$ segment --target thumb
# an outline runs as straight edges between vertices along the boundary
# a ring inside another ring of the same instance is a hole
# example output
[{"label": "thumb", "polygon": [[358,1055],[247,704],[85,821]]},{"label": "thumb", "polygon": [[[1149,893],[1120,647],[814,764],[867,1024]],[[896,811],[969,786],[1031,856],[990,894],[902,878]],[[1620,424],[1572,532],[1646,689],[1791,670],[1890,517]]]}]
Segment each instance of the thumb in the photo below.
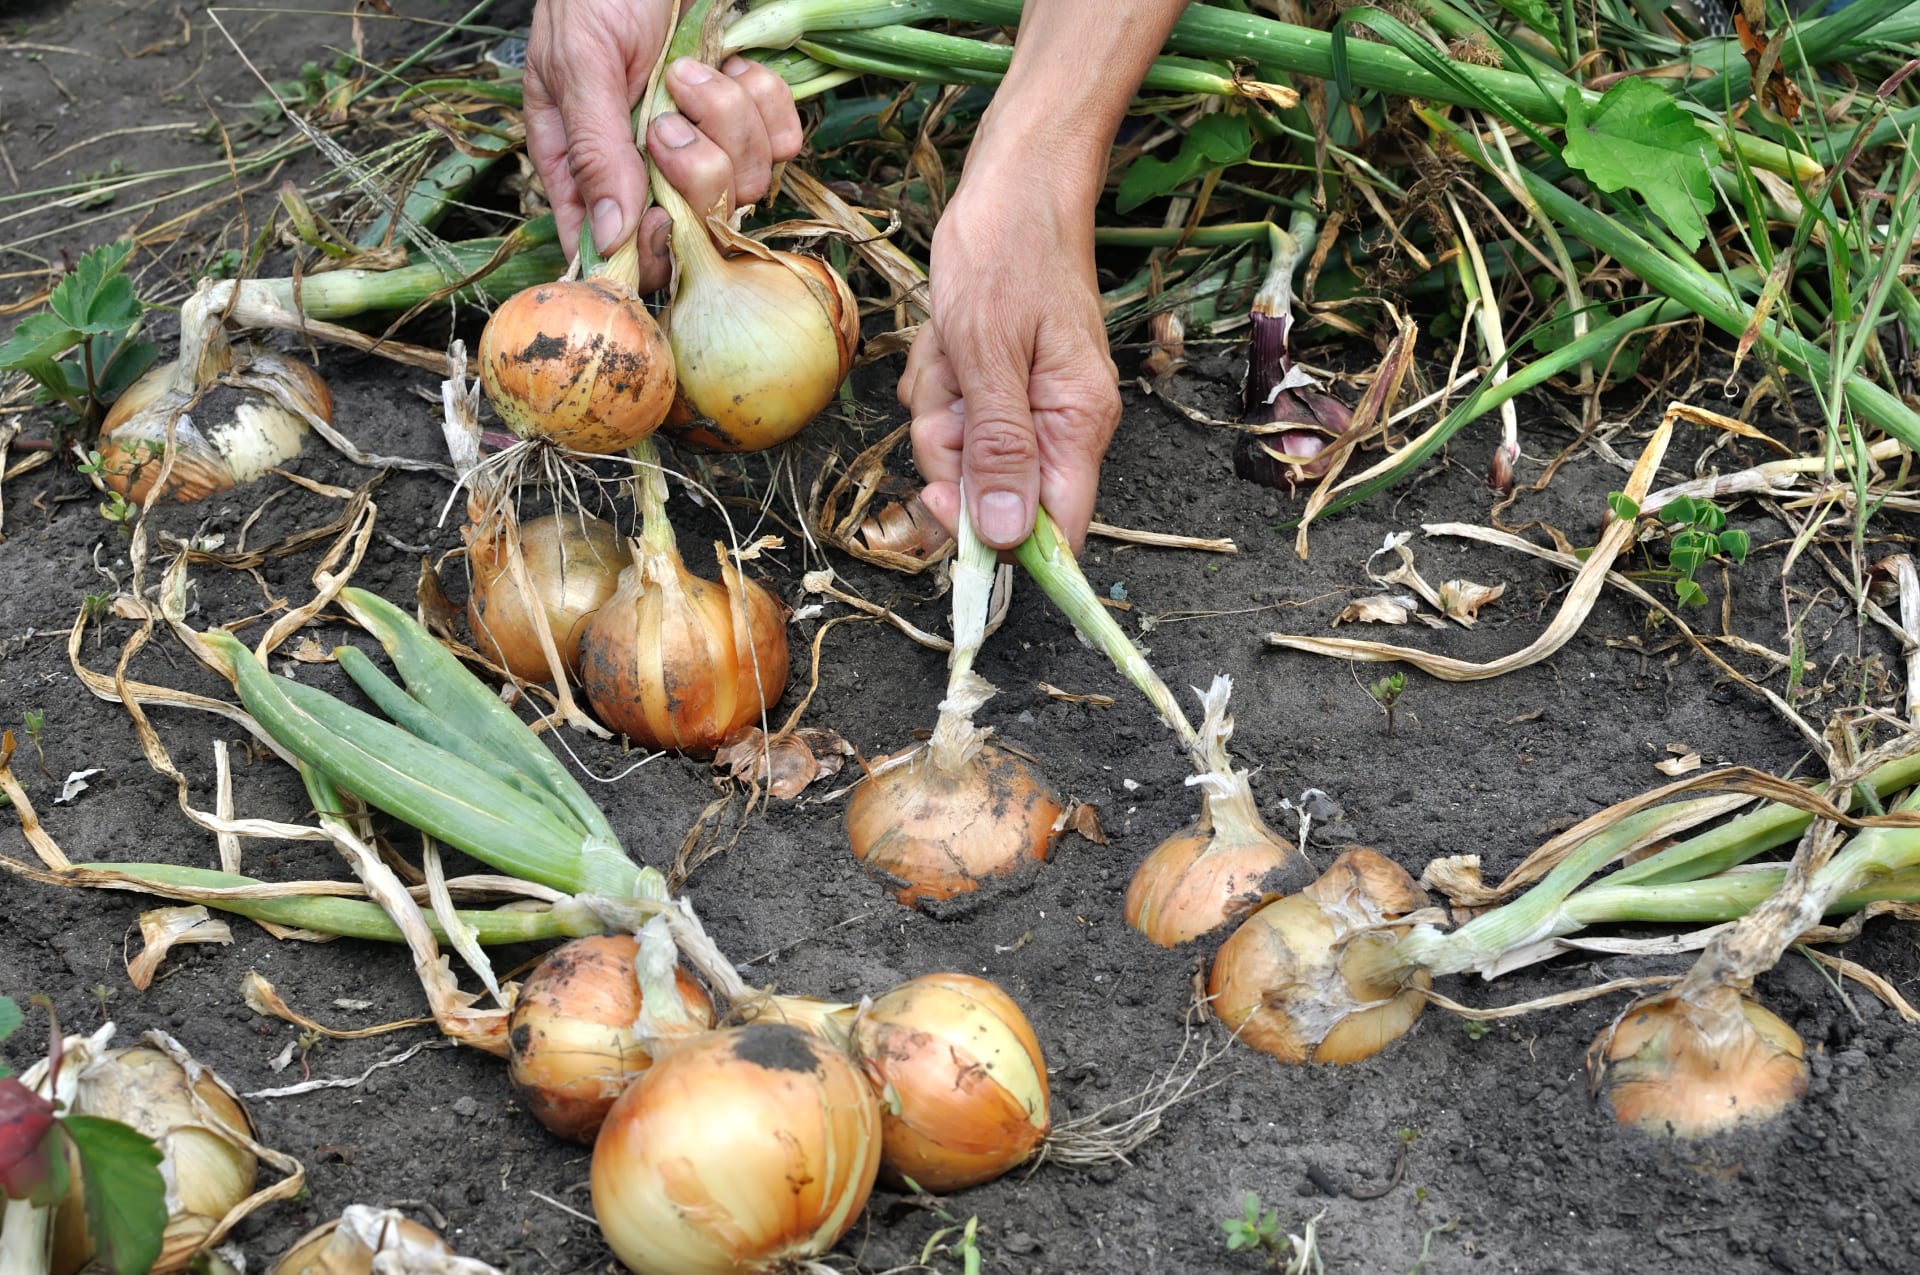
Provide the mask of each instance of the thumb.
[{"label": "thumb", "polygon": [[567,135],[567,160],[596,250],[604,257],[635,233],[639,207],[646,180],[644,167],[633,135],[629,112],[632,95],[625,68],[610,59],[598,57],[578,60],[569,70],[568,90],[558,103]]},{"label": "thumb", "polygon": [[962,488],[972,526],[985,544],[1000,551],[1015,548],[1032,532],[1039,493],[1039,446],[1027,394],[1029,360],[1010,353],[970,362],[959,370],[963,424],[962,459]]}]

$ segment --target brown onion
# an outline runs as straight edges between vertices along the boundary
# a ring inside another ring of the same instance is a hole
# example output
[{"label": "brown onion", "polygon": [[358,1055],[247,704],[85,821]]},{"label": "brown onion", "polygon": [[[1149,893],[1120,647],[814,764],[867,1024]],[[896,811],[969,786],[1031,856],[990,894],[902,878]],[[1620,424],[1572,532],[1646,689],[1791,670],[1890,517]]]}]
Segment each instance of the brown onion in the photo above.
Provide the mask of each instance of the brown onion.
[{"label": "brown onion", "polygon": [[1049,1095],[1043,1054],[1026,1016],[1004,990],[986,980],[959,973],[935,973],[910,980],[876,999],[855,1025],[855,1043],[882,1095],[882,1168],[894,1182],[907,1179],[928,1192],[956,1191],[991,1180],[1031,1158],[1050,1130]]},{"label": "brown onion", "polygon": [[375,1210],[363,1205],[349,1205],[339,1218],[332,1219],[302,1236],[272,1269],[269,1275],[373,1275],[375,1258],[384,1255],[390,1263],[382,1269],[412,1272],[451,1272],[463,1268],[480,1270],[479,1263],[460,1263],[442,1238],[432,1230],[391,1210]]},{"label": "brown onion", "polygon": [[617,453],[651,435],[664,419],[675,395],[673,354],[645,304],[622,278],[600,276],[536,286],[516,294],[497,309],[482,332],[478,375],[501,420],[522,439],[542,438],[574,451],[605,455]]},{"label": "brown onion", "polygon": [[1296,894],[1271,902],[1251,915],[1222,945],[1214,961],[1209,982],[1213,1011],[1239,1039],[1288,1063],[1347,1063],[1370,1056],[1408,1030],[1423,1008],[1431,974],[1402,960],[1393,942],[1408,927],[1380,928],[1385,923],[1426,906],[1427,897],[1401,867],[1371,849],[1353,846],[1317,880]]},{"label": "brown onion", "polygon": [[879,1103],[869,1083],[845,1052],[798,1028],[758,1023],[696,1036],[656,1062],[614,1103],[594,1148],[591,1176],[593,1206],[605,1237],[617,1257],[638,1275],[731,1275],[778,1271],[828,1252],[863,1209],[877,1174],[881,1147]]},{"label": "brown onion", "polygon": [[[582,644],[590,618],[614,593],[620,571],[628,559],[624,541],[610,522],[582,513],[556,513],[521,524],[518,529],[522,555],[546,625],[568,670],[578,678]],[[472,583],[467,615],[477,649],[525,681],[544,682],[552,677],[525,600],[507,567],[505,534],[488,535],[474,534],[469,549]]]},{"label": "brown onion", "polygon": [[1651,1132],[1694,1138],[1774,1117],[1803,1096],[1809,1080],[1803,1043],[1789,1024],[1735,988],[1717,985],[1693,993],[1655,997],[1634,1005],[1593,1043],[1588,1062],[1595,1080],[1606,1088],[1617,1121]]},{"label": "brown onion", "polygon": [[[560,1136],[591,1145],[610,1107],[634,1078],[653,1064],[652,1045],[638,1030],[644,998],[634,967],[641,943],[630,935],[606,935],[574,939],[547,956],[521,986],[509,1022],[509,1076],[515,1092],[539,1122]],[[675,982],[682,1003],[701,1031],[713,1024],[712,1004],[701,986],[686,971],[675,969]]]}]

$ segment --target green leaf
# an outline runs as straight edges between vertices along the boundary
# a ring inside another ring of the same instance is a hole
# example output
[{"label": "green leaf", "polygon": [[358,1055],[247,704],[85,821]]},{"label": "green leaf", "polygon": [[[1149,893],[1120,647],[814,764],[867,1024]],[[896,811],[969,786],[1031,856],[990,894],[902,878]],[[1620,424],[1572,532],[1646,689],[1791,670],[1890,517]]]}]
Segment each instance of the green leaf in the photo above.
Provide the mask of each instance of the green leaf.
[{"label": "green leaf", "polygon": [[1737,565],[1744,563],[1750,550],[1750,537],[1747,531],[1736,529],[1729,529],[1719,533],[1719,542],[1720,550]]},{"label": "green leaf", "polygon": [[83,1182],[88,1232],[95,1246],[96,1259],[118,1275],[137,1275],[150,1269],[159,1255],[168,1217],[164,1181],[160,1172],[161,1150],[149,1139],[120,1122],[94,1117],[70,1116],[61,1121],[78,1153]]},{"label": "green leaf", "polygon": [[1597,103],[1589,104],[1579,89],[1569,86],[1564,97],[1567,117],[1563,159],[1605,192],[1616,192],[1624,188],[1637,192],[1688,250],[1697,249],[1707,236],[1703,214],[1712,208],[1713,195],[1709,172],[1713,142],[1699,124],[1659,88],[1644,79],[1629,77],[1612,86]]},{"label": "green leaf", "polygon": [[56,370],[56,360],[81,340],[81,334],[54,315],[42,313],[30,316],[19,324],[10,338],[0,346],[0,371],[24,371],[43,386],[66,385],[65,376]]},{"label": "green leaf", "polygon": [[1188,181],[1211,171],[1243,162],[1251,155],[1254,140],[1250,123],[1244,116],[1216,114],[1202,117],[1189,131],[1176,155],[1170,161],[1142,155],[1129,166],[1117,189],[1116,208],[1123,214],[1152,199],[1169,194]]},{"label": "green leaf", "polygon": [[1678,601],[1683,606],[1703,605],[1707,599],[1701,587],[1691,579],[1682,579],[1676,582],[1675,589]]},{"label": "green leaf", "polygon": [[[0,994],[0,1041],[10,1037],[22,1025],[23,1015],[17,1004],[9,997]],[[6,1074],[0,1071],[0,1075]]]},{"label": "green leaf", "polygon": [[97,389],[102,402],[110,402],[118,398],[128,387],[154,364],[159,352],[158,346],[152,342],[132,340],[119,343],[105,360],[95,365],[104,367]]},{"label": "green leaf", "polygon": [[1634,500],[1623,493],[1615,491],[1608,494],[1607,501],[1610,512],[1617,520],[1628,521],[1638,517],[1639,506]]},{"label": "green leaf", "polygon": [[1560,36],[1559,21],[1543,0],[1497,0],[1500,7],[1557,46]]}]

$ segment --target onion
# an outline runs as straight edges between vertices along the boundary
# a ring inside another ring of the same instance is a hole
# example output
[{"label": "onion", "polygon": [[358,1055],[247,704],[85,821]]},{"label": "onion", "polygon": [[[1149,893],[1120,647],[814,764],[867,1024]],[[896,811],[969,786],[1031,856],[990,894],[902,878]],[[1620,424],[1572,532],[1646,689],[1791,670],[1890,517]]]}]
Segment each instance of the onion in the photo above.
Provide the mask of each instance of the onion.
[{"label": "onion", "polygon": [[1426,1004],[1422,993],[1432,979],[1424,968],[1406,965],[1393,944],[1406,927],[1380,929],[1383,923],[1426,906],[1427,898],[1404,869],[1373,850],[1355,846],[1342,854],[1320,878],[1294,895],[1273,901],[1253,914],[1223,943],[1212,965],[1209,988],[1215,1013],[1241,1040],[1286,1062],[1346,1063],[1368,1057],[1408,1030]]},{"label": "onion", "polygon": [[477,1272],[493,1269],[455,1256],[440,1235],[392,1210],[376,1210],[364,1205],[349,1205],[340,1217],[329,1221],[302,1236],[271,1270],[270,1275],[374,1275],[376,1258],[384,1258],[380,1271],[402,1271],[412,1275],[451,1275],[455,1272]]},{"label": "onion", "polygon": [[[509,1074],[514,1090],[539,1122],[560,1136],[591,1145],[610,1107],[633,1079],[651,1065],[653,1048],[639,1027],[645,997],[634,966],[642,947],[632,935],[604,935],[573,940],[548,955],[521,986],[508,1024]],[[714,1016],[707,994],[688,973],[673,969],[674,984],[692,1032],[711,1027]]]},{"label": "onion", "polygon": [[593,1205],[607,1242],[620,1260],[640,1275],[724,1275],[772,1271],[827,1253],[863,1208],[876,1177],[881,1148],[879,1103],[870,1085],[844,1052],[797,1028],[759,1023],[697,1036],[656,1062],[614,1103],[594,1149],[591,1176]]},{"label": "onion", "polygon": [[[621,537],[608,521],[576,512],[554,514],[519,525],[520,548],[546,625],[568,670],[578,677],[583,639],[591,616],[613,595],[626,554]],[[511,578],[503,532],[489,535],[471,533],[470,556],[472,584],[467,616],[479,650],[521,679],[538,683],[552,677],[524,597]]]},{"label": "onion", "polygon": [[694,575],[685,568],[664,511],[665,483],[650,441],[635,450],[644,459],[638,481],[643,520],[642,537],[631,544],[633,565],[621,570],[617,591],[590,621],[584,640],[581,679],[590,703],[603,724],[651,747],[710,757],[736,729],[758,719],[785,691],[789,668],[784,608],[768,591],[743,576],[721,546],[715,545],[722,578],[718,584]]},{"label": "onion", "polygon": [[106,417],[96,446],[101,458],[99,477],[109,488],[135,504],[144,503],[163,466],[170,424],[176,452],[163,496],[180,503],[194,502],[258,478],[298,453],[313,417],[331,424],[334,403],[327,385],[308,364],[279,352],[231,346],[221,330],[222,314],[202,291],[182,305],[180,358],[148,370],[119,397]]},{"label": "onion", "polygon": [[1652,1133],[1668,1132],[1687,1139],[1774,1117],[1803,1096],[1809,1079],[1803,1043],[1790,1025],[1735,988],[1721,985],[1686,995],[1669,994],[1637,1003],[1595,1041],[1589,1055],[1590,1070],[1607,1091],[1617,1120]]},{"label": "onion", "polygon": [[[159,1048],[136,1047],[108,1052],[87,1067],[79,1079],[71,1112],[120,1121],[152,1139],[164,1153],[161,1172],[166,1182],[169,1219],[154,1272],[184,1271],[200,1250],[217,1238],[220,1222],[253,1193],[259,1162],[248,1144],[253,1138],[252,1120],[238,1098],[215,1074],[181,1053],[178,1057]],[[74,1188],[55,1219],[54,1275],[70,1275],[86,1266],[93,1254],[77,1174]]]},{"label": "onion", "polygon": [[1031,1158],[1050,1130],[1048,1087],[1042,1050],[1023,1012],[1001,988],[986,980],[958,973],[937,973],[910,980],[876,999],[855,1025],[855,1043],[882,1095],[882,1167],[892,1180],[907,1179],[929,1192],[956,1191],[991,1180]]},{"label": "onion", "polygon": [[1129,884],[1125,905],[1125,921],[1159,945],[1169,947],[1205,935],[1243,916],[1268,894],[1298,887],[1308,866],[1303,854],[1264,823],[1252,794],[1248,772],[1234,770],[1227,748],[1234,724],[1227,712],[1231,679],[1220,674],[1202,697],[1205,714],[1192,755],[1203,771],[1186,781],[1203,789],[1200,820],[1161,844],[1143,861]]},{"label": "onion", "polygon": [[482,333],[479,349],[479,377],[499,417],[521,439],[544,439],[574,451],[612,455],[633,445],[657,430],[673,402],[675,383],[672,351],[622,267],[612,264],[605,275],[536,286],[515,294],[496,310]]}]

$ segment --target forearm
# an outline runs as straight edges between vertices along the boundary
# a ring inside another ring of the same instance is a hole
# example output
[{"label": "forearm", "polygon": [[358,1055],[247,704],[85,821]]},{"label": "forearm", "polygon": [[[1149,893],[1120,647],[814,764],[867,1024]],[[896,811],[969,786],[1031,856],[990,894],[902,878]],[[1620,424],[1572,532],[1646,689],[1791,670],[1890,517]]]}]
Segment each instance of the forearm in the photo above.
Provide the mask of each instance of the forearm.
[{"label": "forearm", "polygon": [[1014,169],[1045,172],[1057,189],[1092,211],[1105,178],[1108,151],[1128,105],[1188,0],[1137,0],[1118,6],[1111,0],[1028,0],[1016,38],[1011,66],[984,119],[969,160],[968,172]]}]

